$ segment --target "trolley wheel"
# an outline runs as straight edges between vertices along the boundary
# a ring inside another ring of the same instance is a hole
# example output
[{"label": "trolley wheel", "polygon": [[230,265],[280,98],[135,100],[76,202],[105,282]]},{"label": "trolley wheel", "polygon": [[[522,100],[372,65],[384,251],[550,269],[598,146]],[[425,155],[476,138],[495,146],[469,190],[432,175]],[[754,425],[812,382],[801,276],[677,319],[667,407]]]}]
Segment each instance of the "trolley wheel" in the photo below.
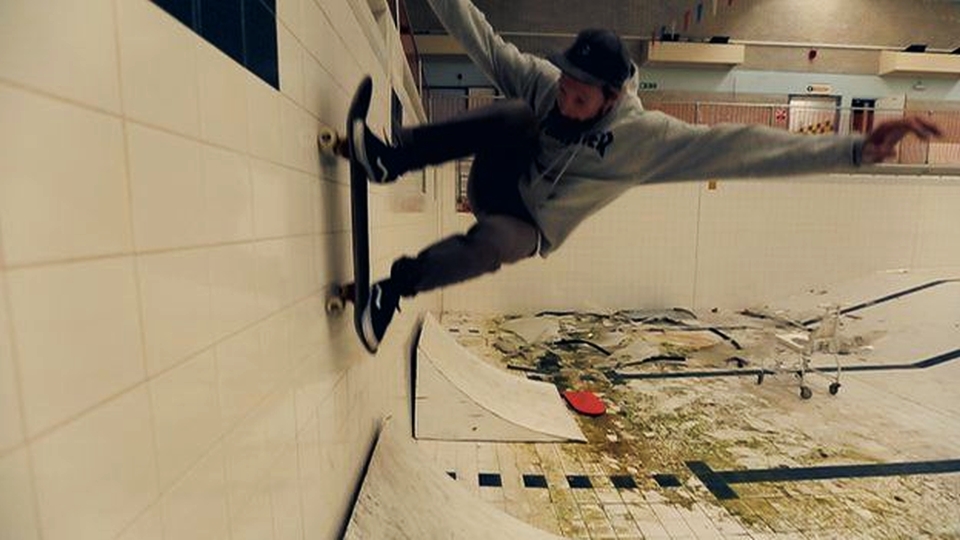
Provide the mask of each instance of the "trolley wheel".
[{"label": "trolley wheel", "polygon": [[832,395],[836,395],[839,391],[841,384],[838,382],[834,382],[829,385],[829,393]]},{"label": "trolley wheel", "polygon": [[338,314],[343,311],[347,303],[352,300],[352,292],[348,285],[334,285],[329,288],[326,299],[325,306],[326,312],[330,314]]},{"label": "trolley wheel", "polygon": [[802,399],[810,399],[812,396],[812,391],[809,387],[805,386],[801,386],[800,389],[800,395]]}]

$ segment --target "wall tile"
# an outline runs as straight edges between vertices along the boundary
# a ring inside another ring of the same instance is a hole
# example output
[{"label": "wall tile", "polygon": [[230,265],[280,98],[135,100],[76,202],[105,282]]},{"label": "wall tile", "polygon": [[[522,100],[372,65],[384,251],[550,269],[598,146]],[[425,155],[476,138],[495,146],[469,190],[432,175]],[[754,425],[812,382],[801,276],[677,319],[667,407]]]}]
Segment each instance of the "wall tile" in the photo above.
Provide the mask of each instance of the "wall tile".
[{"label": "wall tile", "polygon": [[164,529],[166,538],[181,540],[214,540],[228,537],[228,520],[223,448],[217,445],[196,464],[162,499]]},{"label": "wall tile", "polygon": [[303,76],[304,80],[304,97],[303,104],[312,114],[318,117],[326,124],[336,128],[339,132],[343,133],[345,118],[335,117],[331,114],[331,103],[336,99],[350,100],[340,87],[335,84],[333,78],[328,71],[321,66],[312,56],[307,56],[304,60]]},{"label": "wall tile", "polygon": [[270,473],[270,494],[273,511],[274,523],[274,540],[301,540],[303,537],[300,494],[298,479],[297,446],[293,445],[283,452],[278,460],[274,463]]},{"label": "wall tile", "polygon": [[292,389],[284,388],[269,399],[266,405],[265,416],[265,437],[266,451],[270,464],[276,461],[286,449],[296,444],[296,423],[294,402]]},{"label": "wall tile", "polygon": [[142,380],[144,376],[141,336],[137,303],[137,292],[132,259],[123,258],[13,271],[8,272],[11,310],[22,380],[23,403],[28,434],[35,434]]},{"label": "wall tile", "polygon": [[210,251],[213,317],[215,337],[219,338],[234,332],[255,321],[261,317],[262,311],[259,306],[257,291],[256,258],[256,251],[253,244],[241,244],[215,248]]},{"label": "wall tile", "polygon": [[129,0],[118,2],[122,92],[125,113],[133,118],[195,137],[200,135],[198,84],[198,43],[201,38],[164,11],[147,0]]},{"label": "wall tile", "polygon": [[135,520],[133,524],[124,531],[116,540],[163,540],[162,510],[160,505],[156,503]]},{"label": "wall tile", "polygon": [[324,303],[325,299],[319,296],[307,298],[292,308],[289,334],[290,342],[290,356],[292,365],[298,365],[307,357],[322,349],[324,344],[323,320],[326,316]]},{"label": "wall tile", "polygon": [[248,148],[246,91],[247,81],[252,75],[239,64],[208,43],[202,42],[198,44],[199,54],[199,89],[201,133],[204,140],[228,147],[243,152]]},{"label": "wall tile", "polygon": [[314,202],[311,198],[314,192],[313,186],[316,181],[311,175],[301,173],[260,161],[254,161],[252,168],[254,191],[255,234],[257,238],[275,238],[281,236],[311,233],[314,227]]},{"label": "wall tile", "polygon": [[5,0],[0,25],[0,73],[15,81],[50,93],[116,113],[120,112],[120,94],[113,8],[111,0],[91,0],[80,3],[69,0],[52,0],[41,2],[26,0]]},{"label": "wall tile", "polygon": [[40,538],[38,525],[36,521],[35,496],[31,481],[26,447],[4,456],[0,457],[0,537],[8,539],[27,540],[36,540]]},{"label": "wall tile", "polygon": [[258,79],[249,78],[247,82],[247,105],[250,151],[252,155],[269,161],[280,162],[282,158],[280,119],[280,104],[281,94]]},{"label": "wall tile", "polygon": [[155,374],[183,360],[211,344],[213,340],[209,255],[208,250],[192,250],[154,255],[143,255],[138,260],[141,284],[145,343],[148,370],[150,374]]},{"label": "wall tile", "polygon": [[301,431],[298,437],[299,489],[301,496],[301,506],[303,510],[303,532],[305,538],[326,538],[325,529],[326,528],[324,506],[326,500],[324,494],[326,481],[320,455],[320,446],[317,423],[315,419]]},{"label": "wall tile", "polygon": [[278,29],[292,34],[290,35],[300,35],[302,32],[302,27],[303,21],[301,0],[278,0],[276,7],[277,16],[279,20]]},{"label": "wall tile", "polygon": [[201,146],[194,141],[128,122],[128,131],[133,218],[135,243],[138,250],[166,249],[201,244],[206,240],[206,220],[205,192],[201,164]]},{"label": "wall tile", "polygon": [[294,201],[291,193],[294,184],[291,178],[294,174],[290,170],[270,163],[254,160],[251,168],[253,184],[254,218],[254,229],[256,238],[274,238],[292,233],[288,224],[290,211],[288,204]]},{"label": "wall tile", "polygon": [[269,460],[266,451],[266,426],[264,420],[264,409],[261,405],[250,415],[242,419],[235,429],[225,437],[224,444],[228,498],[233,516],[237,516],[240,510],[244,508],[262,487],[263,480],[268,472]]},{"label": "wall tile", "polygon": [[211,349],[151,381],[150,389],[156,426],[159,478],[162,490],[184,474],[188,468],[206,452],[220,435],[221,423],[219,407],[215,354]]},{"label": "wall tile", "polygon": [[273,240],[256,243],[257,259],[257,286],[261,311],[268,313],[274,312],[289,304],[292,298],[292,271],[287,240]]},{"label": "wall tile", "polygon": [[253,233],[253,193],[248,160],[245,156],[205,145],[202,151],[203,167],[203,185],[205,192],[205,201],[204,205],[206,217],[205,238],[208,242],[217,243],[252,239]]},{"label": "wall tile", "polygon": [[252,497],[244,507],[239,510],[231,521],[231,540],[261,540],[273,538],[273,516],[269,492],[263,491],[255,491]]},{"label": "wall tile", "polygon": [[144,385],[101,406],[66,426],[32,444],[33,459],[44,538],[51,540],[66,539],[74,540],[112,538],[142,512],[159,496],[148,396]]},{"label": "wall tile", "polygon": [[0,269],[0,453],[5,451],[23,442],[24,436],[22,426],[20,404],[20,389],[13,356],[13,345],[10,332],[11,327],[7,309],[5,290],[6,273]]},{"label": "wall tile", "polygon": [[262,355],[265,368],[261,376],[272,386],[278,385],[289,372],[292,367],[289,345],[290,313],[288,309],[271,317],[259,325]]},{"label": "wall tile", "polygon": [[937,179],[933,185],[924,185],[920,190],[920,202],[917,237],[913,264],[919,267],[960,266],[960,250],[956,249],[960,242],[960,220],[956,211],[960,202],[960,180],[956,177],[944,177]]},{"label": "wall tile", "polygon": [[281,26],[278,34],[280,82],[280,91],[296,103],[304,103],[304,77],[303,64],[306,53],[300,42],[286,28]]},{"label": "wall tile", "polygon": [[291,271],[290,275],[292,287],[290,301],[296,301],[315,293],[324,285],[319,282],[320,277],[313,264],[312,252],[313,248],[313,239],[308,236],[298,236],[289,241]]},{"label": "wall tile", "polygon": [[128,252],[131,244],[122,124],[118,119],[58,101],[0,85],[0,157],[0,225],[7,265]]},{"label": "wall tile", "polygon": [[269,390],[269,381],[265,381],[262,376],[264,364],[258,327],[254,327],[229,338],[217,345],[216,351],[217,357],[218,385],[221,404],[223,427],[226,430],[232,429],[239,420],[250,412]]},{"label": "wall tile", "polygon": [[320,173],[319,158],[316,140],[318,129],[317,120],[307,112],[288,100],[281,100],[281,124],[283,136],[283,163],[289,167],[295,168],[301,171],[316,174]]}]

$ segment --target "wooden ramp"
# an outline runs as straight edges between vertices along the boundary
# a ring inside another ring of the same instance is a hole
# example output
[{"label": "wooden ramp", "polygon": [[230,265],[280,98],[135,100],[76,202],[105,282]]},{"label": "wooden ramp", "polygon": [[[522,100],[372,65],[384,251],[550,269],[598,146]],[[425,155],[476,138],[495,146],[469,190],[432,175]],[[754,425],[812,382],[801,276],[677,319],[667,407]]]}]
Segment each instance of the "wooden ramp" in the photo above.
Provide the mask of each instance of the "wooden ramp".
[{"label": "wooden ramp", "polygon": [[533,527],[495,508],[473,496],[454,480],[433,466],[396,422],[388,421],[381,431],[344,536],[345,540],[402,539],[424,540],[429,539],[457,540],[464,539],[503,539],[558,540],[562,538]]},{"label": "wooden ramp", "polygon": [[576,421],[571,415],[554,385],[530,380],[514,375],[489,364],[465,349],[441,327],[435,317],[428,313],[425,319],[417,350],[415,401],[415,437],[425,439],[452,440],[535,442],[586,441]]}]

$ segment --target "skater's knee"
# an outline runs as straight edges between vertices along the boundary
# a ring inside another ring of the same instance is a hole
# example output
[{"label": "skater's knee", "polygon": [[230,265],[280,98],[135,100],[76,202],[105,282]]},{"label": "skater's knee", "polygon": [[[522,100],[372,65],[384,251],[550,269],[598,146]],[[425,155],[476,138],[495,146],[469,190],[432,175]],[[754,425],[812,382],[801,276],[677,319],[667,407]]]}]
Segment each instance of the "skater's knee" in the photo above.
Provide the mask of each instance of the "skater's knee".
[{"label": "skater's knee", "polygon": [[536,253],[538,238],[538,231],[534,226],[520,219],[505,215],[483,216],[470,232],[471,239],[491,253],[491,258],[495,259],[497,270],[503,264],[511,264],[532,256]]}]

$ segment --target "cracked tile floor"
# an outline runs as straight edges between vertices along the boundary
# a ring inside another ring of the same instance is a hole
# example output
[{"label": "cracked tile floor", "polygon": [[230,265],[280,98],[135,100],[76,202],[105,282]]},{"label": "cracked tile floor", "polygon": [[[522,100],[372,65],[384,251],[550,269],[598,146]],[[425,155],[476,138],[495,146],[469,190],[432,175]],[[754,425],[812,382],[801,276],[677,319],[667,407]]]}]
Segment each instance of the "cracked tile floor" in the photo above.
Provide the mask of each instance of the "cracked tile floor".
[{"label": "cracked tile floor", "polygon": [[[941,474],[912,474],[910,467],[960,459],[960,402],[953,393],[960,376],[960,361],[947,354],[960,348],[960,283],[916,273],[880,275],[787,299],[777,306],[733,312],[684,313],[552,314],[520,317],[446,313],[441,323],[463,345],[485,359],[520,376],[538,376],[566,388],[593,390],[608,404],[608,413],[600,418],[577,417],[588,444],[510,444],[421,441],[417,443],[442,468],[480,498],[537,527],[569,538],[616,539],[960,538],[960,468]],[[843,354],[808,349],[812,367],[842,367],[836,396],[829,391],[837,373],[807,374],[803,383],[812,390],[812,398],[801,399],[795,370],[803,355],[790,342],[814,333],[824,305],[844,306],[834,344]],[[733,498],[720,498],[688,464],[701,461],[713,472],[768,470],[777,480],[746,483],[730,480]],[[632,478],[637,487],[614,487],[610,476]],[[547,487],[524,487],[524,475],[543,478]],[[834,466],[849,466],[824,479],[808,479]],[[891,463],[906,463],[907,473],[886,470]],[[937,358],[941,359],[921,369],[907,364]],[[676,487],[664,487],[656,480],[676,480]],[[723,328],[719,334],[690,327]],[[757,370],[768,373],[758,385]]]}]

